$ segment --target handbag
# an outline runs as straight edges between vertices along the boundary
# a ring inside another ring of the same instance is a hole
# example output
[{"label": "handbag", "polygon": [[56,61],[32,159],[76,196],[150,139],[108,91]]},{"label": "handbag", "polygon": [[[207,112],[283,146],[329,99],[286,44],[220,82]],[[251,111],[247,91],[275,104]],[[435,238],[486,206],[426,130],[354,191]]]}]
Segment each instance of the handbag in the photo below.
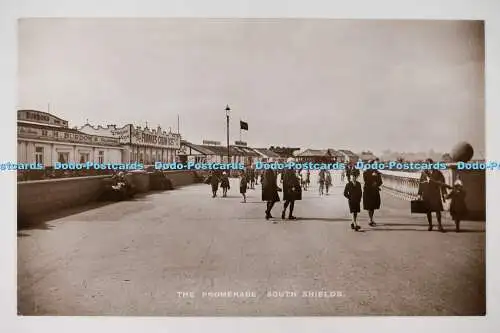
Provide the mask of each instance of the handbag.
[{"label": "handbag", "polygon": [[428,212],[428,210],[426,202],[420,199],[416,200],[412,200],[410,205],[411,213],[424,214]]}]

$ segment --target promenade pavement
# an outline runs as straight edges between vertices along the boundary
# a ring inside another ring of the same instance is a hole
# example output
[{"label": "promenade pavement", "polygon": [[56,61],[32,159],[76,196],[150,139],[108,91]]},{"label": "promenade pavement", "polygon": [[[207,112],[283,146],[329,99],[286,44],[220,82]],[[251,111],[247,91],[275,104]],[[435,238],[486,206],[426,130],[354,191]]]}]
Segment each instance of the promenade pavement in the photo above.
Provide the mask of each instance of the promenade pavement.
[{"label": "promenade pavement", "polygon": [[[338,180],[328,196],[318,196],[316,181],[296,204],[296,221],[280,220],[282,201],[273,208],[274,222],[264,220],[265,205],[260,199],[260,185],[248,190],[248,203],[242,204],[237,181],[233,179],[228,198],[212,198],[209,184],[195,184],[171,191],[150,193],[134,200],[115,203],[50,221],[38,229],[22,230],[18,233],[18,310],[20,315],[96,315],[181,316],[235,315],[243,316],[448,315],[480,315],[485,313],[485,222],[463,222],[464,233],[454,233],[451,219],[445,217],[444,224],[449,233],[428,232],[425,216],[409,214],[409,203],[382,192],[382,209],[376,212],[377,228],[368,228],[367,213],[362,211],[360,218],[362,232],[354,232],[349,228],[350,218],[346,201],[342,196],[343,186]],[[222,292],[240,293],[236,297]]]}]

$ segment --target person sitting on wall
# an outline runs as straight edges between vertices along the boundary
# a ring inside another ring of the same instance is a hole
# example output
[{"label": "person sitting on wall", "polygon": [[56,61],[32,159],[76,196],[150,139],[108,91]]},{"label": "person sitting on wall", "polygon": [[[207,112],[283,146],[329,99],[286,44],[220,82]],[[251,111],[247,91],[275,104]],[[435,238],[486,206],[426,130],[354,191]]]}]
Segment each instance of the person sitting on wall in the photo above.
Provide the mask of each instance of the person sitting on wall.
[{"label": "person sitting on wall", "polygon": [[135,195],[136,191],[135,186],[134,186],[132,181],[129,176],[128,176],[123,172],[119,172],[113,176],[115,184],[111,186],[112,190],[118,195],[118,199],[122,200],[126,199],[131,198]]}]

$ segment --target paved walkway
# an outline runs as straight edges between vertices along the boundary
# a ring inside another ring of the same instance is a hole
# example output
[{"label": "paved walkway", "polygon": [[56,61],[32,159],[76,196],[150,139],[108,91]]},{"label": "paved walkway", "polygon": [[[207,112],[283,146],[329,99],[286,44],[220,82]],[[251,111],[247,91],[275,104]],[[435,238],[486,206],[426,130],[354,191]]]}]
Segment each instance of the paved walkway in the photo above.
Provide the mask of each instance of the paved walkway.
[{"label": "paved walkway", "polygon": [[[116,203],[51,221],[44,228],[21,231],[18,236],[18,263],[19,313],[26,315],[135,315],[139,316],[192,315],[258,315],[262,316],[367,315],[477,315],[485,312],[484,222],[463,222],[464,233],[453,233],[452,220],[444,220],[449,233],[427,232],[425,217],[409,215],[409,204],[383,193],[383,208],[375,214],[379,227],[368,228],[366,212],[362,213],[360,220],[364,232],[356,233],[350,230],[347,204],[342,195],[343,185],[334,187],[329,196],[318,197],[317,187],[304,193],[304,200],[297,202],[295,214],[299,219],[295,221],[276,219],[276,225],[264,219],[264,204],[260,200],[260,186],[249,192],[248,203],[242,205],[236,181],[233,181],[229,197],[212,199],[209,185],[197,184],[171,191],[148,194],[133,201]],[[273,210],[274,217],[280,216],[281,202]],[[240,292],[236,295],[225,295],[220,292]]]}]

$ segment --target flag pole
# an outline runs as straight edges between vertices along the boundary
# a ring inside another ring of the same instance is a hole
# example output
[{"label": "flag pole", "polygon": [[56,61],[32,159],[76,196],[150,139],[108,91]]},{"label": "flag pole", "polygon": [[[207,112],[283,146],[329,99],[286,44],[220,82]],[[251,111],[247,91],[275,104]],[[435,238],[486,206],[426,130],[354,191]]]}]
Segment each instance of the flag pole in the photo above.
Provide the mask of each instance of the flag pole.
[{"label": "flag pole", "polygon": [[241,122],[241,118],[240,121],[240,144],[242,140],[242,135]]}]

